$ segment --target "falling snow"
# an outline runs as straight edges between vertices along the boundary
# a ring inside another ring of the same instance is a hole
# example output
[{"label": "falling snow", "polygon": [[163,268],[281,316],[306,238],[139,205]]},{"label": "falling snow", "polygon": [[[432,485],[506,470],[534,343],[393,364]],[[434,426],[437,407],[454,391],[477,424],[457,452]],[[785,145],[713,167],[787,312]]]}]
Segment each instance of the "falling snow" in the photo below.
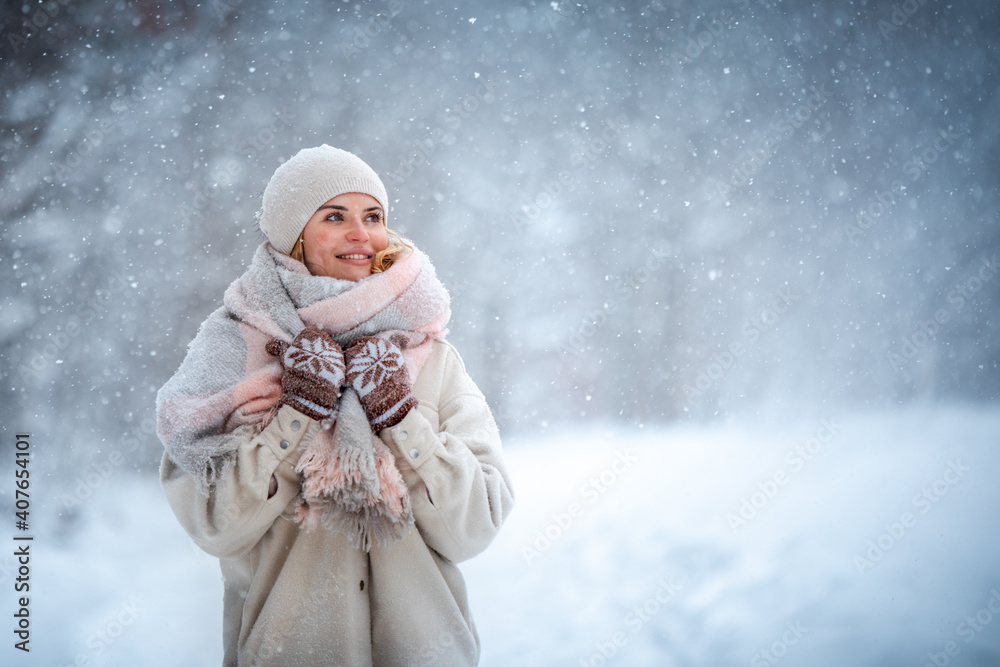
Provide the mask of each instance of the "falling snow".
[{"label": "falling snow", "polygon": [[[162,449],[153,428],[154,393],[176,369],[199,325],[262,241],[254,216],[269,175],[291,153],[323,142],[354,151],[380,172],[390,193],[389,224],[426,250],[452,297],[451,339],[496,413],[510,458],[519,505],[494,547],[465,566],[486,664],[764,665],[785,650],[786,664],[921,665],[955,642],[966,665],[1000,664],[1000,623],[985,624],[969,638],[959,625],[987,605],[996,581],[996,491],[1000,340],[998,153],[1000,149],[1000,5],[983,0],[960,3],[726,0],[692,3],[475,2],[458,7],[390,0],[372,3],[55,1],[6,3],[0,11],[0,342],[3,438],[32,433],[32,509],[37,538],[36,646],[28,664],[219,664],[218,563],[191,547],[167,510],[155,477]],[[630,446],[639,460],[591,504],[581,489]],[[561,538],[527,563],[524,550],[574,503],[583,508]],[[90,641],[135,603],[140,610],[115,643]],[[3,454],[0,508],[13,517],[12,458]],[[823,447],[798,472],[785,454],[812,437]],[[10,565],[0,557],[6,614],[13,610]],[[845,426],[827,444],[816,435],[824,418]],[[865,554],[880,541],[894,545],[876,561]],[[648,621],[628,614],[651,599]],[[954,485],[950,463],[971,468]],[[913,500],[930,487],[931,511]]]}]

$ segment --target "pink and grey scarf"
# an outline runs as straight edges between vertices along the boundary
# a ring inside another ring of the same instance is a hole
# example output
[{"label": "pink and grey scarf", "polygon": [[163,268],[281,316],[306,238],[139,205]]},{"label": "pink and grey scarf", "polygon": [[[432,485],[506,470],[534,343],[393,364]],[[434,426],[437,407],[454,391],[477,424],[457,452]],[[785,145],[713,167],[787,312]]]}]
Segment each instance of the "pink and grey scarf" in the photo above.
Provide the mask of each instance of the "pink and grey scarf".
[{"label": "pink and grey scarf", "polygon": [[[224,305],[205,319],[180,368],[157,394],[158,434],[173,462],[197,481],[200,490],[207,494],[235,462],[237,448],[267,426],[280,397],[282,365],[264,349],[273,340],[289,342],[308,324],[324,328],[345,349],[357,338],[374,335],[389,339],[402,349],[411,381],[416,378],[428,356],[434,339],[443,339],[450,316],[449,296],[425,254],[416,249],[385,271],[355,283],[310,274],[304,265],[264,243],[256,252],[248,270],[225,291]],[[387,544],[398,538],[413,521],[408,494],[390,449],[371,430],[355,391],[347,389],[340,398],[337,420],[332,429],[320,429],[306,444],[296,469],[304,478],[295,518],[307,531],[321,526],[343,532],[356,547],[369,551],[373,544]]]}]

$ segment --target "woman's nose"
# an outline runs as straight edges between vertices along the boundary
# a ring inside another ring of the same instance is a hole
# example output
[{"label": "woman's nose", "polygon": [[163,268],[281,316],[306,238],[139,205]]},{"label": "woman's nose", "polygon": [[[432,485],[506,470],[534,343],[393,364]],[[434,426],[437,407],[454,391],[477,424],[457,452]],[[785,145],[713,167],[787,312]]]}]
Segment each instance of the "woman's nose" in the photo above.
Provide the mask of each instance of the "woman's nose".
[{"label": "woman's nose", "polygon": [[354,241],[368,241],[368,235],[361,220],[353,220],[348,230],[348,239]]}]

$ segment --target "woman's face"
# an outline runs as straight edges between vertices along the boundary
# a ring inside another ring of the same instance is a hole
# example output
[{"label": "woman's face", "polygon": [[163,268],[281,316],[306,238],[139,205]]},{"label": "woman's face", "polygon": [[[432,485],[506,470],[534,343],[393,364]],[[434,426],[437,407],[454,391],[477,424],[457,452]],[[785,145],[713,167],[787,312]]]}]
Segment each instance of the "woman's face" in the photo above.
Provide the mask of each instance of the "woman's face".
[{"label": "woman's face", "polygon": [[356,282],[370,275],[375,254],[388,246],[388,235],[384,220],[384,212],[377,200],[367,194],[355,193],[345,193],[331,199],[324,203],[308,221],[303,232],[306,265],[312,274]]}]

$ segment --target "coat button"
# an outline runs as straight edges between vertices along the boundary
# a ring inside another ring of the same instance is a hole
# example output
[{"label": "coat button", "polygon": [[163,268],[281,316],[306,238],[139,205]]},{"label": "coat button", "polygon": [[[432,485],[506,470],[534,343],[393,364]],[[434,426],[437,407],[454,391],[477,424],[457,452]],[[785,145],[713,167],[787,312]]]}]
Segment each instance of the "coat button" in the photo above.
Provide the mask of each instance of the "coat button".
[{"label": "coat button", "polygon": [[411,458],[415,459],[419,457],[419,451],[415,448],[410,450],[409,454]]},{"label": "coat button", "polygon": [[297,431],[300,430],[301,426],[301,422],[298,420],[293,420],[290,424],[290,426],[293,431]]},{"label": "coat button", "polygon": [[408,439],[408,434],[406,430],[401,430],[400,432],[399,430],[397,437],[400,441],[404,441]]},{"label": "coat button", "polygon": [[289,448],[290,444],[287,440],[281,440],[280,443],[280,448],[285,449]]}]

